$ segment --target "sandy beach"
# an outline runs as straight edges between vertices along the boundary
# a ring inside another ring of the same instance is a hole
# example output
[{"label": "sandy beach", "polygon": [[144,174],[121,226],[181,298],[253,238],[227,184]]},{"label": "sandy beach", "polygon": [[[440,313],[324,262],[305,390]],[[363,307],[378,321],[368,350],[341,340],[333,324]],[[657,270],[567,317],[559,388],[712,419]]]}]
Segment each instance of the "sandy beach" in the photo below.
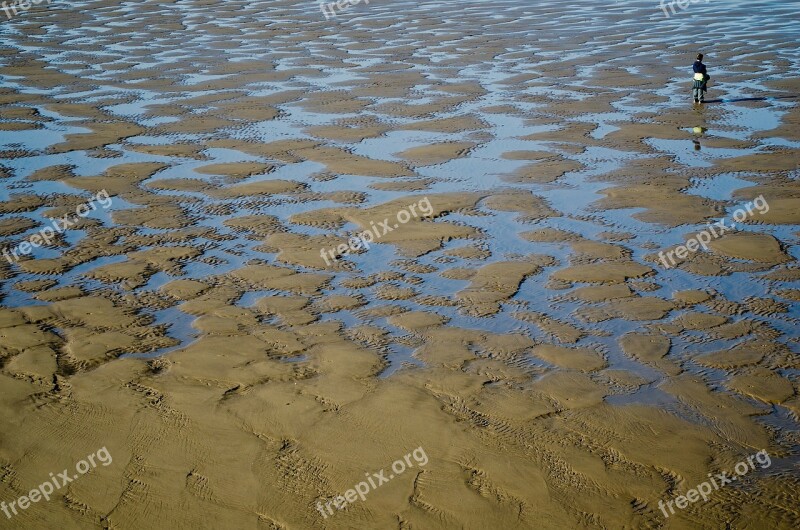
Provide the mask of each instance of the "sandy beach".
[{"label": "sandy beach", "polygon": [[[794,529],[800,527],[800,57],[797,44],[797,3],[786,0],[649,1],[371,0],[326,10],[315,0],[188,0],[124,2],[51,0],[0,12],[0,529],[125,529]],[[711,78],[705,104],[691,101],[692,60],[702,50]]]}]

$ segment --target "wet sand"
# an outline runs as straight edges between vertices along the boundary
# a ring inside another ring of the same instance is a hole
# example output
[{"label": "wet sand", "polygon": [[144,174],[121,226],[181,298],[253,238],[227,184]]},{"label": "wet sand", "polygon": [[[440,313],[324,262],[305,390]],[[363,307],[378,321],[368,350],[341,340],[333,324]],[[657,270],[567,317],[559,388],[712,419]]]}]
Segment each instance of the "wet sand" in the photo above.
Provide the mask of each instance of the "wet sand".
[{"label": "wet sand", "polygon": [[[0,248],[14,248],[102,191],[111,200],[20,260],[0,260],[0,501],[11,502],[102,446],[114,459],[10,518],[0,512],[0,528],[797,528],[800,524],[800,268],[800,155],[800,57],[796,43],[796,4],[786,1],[692,3],[667,19],[654,2],[373,2],[349,7],[328,21],[313,1],[55,2],[0,22]],[[420,446],[429,458],[344,508],[323,515],[318,508]],[[763,450],[771,461],[667,517],[659,506]],[[768,204],[707,245],[667,266],[660,257],[761,196]],[[700,47],[713,76],[706,106],[692,106],[688,69]],[[369,245],[324,257],[370,229],[377,235]]]}]

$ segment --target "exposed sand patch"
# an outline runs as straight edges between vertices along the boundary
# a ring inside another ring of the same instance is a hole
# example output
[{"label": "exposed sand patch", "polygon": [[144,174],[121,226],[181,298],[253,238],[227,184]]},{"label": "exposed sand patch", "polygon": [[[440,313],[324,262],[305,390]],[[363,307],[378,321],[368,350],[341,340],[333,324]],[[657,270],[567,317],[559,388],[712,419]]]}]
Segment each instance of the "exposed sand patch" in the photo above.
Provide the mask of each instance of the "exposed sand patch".
[{"label": "exposed sand patch", "polygon": [[199,167],[194,170],[199,173],[213,175],[220,175],[236,180],[245,179],[252,176],[265,174],[270,172],[275,167],[267,164],[248,162],[239,162],[237,163],[211,164]]},{"label": "exposed sand patch", "polygon": [[640,360],[668,374],[673,375],[680,371],[676,365],[664,358],[669,353],[671,345],[670,339],[665,335],[654,333],[628,333],[619,339],[619,343],[626,355]]},{"label": "exposed sand patch", "polygon": [[641,278],[653,272],[651,268],[632,261],[619,261],[617,262],[612,262],[589,264],[573,265],[557,271],[552,274],[550,278],[571,282],[598,283],[621,283],[630,278]]},{"label": "exposed sand patch", "polygon": [[491,256],[491,253],[487,250],[478,246],[469,245],[467,246],[459,247],[446,250],[444,253],[448,255],[465,259],[480,260],[484,260]]},{"label": "exposed sand patch", "polygon": [[[411,216],[406,224],[396,223],[398,211],[406,210],[409,205],[418,203],[419,197],[398,199],[366,209],[346,208],[323,209],[301,214],[291,215],[290,222],[321,227],[340,227],[346,222],[352,222],[359,226],[360,230],[378,230],[380,237],[374,239],[378,243],[387,243],[397,245],[402,254],[413,257],[419,256],[441,247],[443,241],[458,238],[476,237],[478,233],[475,229],[444,221],[434,222],[425,220],[420,216],[425,212],[418,207],[416,216]],[[440,217],[451,211],[467,208],[474,208],[481,196],[477,194],[444,194],[427,196],[431,206],[430,218]],[[376,223],[388,222],[388,231]]]},{"label": "exposed sand patch", "polygon": [[[551,153],[542,153],[540,157],[537,153],[533,153],[529,156],[535,156],[543,161],[522,167],[511,175],[503,178],[511,182],[546,184],[554,182],[569,172],[583,169],[583,165],[577,162],[559,157],[553,157]],[[509,156],[508,152],[503,156]]]},{"label": "exposed sand patch", "polygon": [[297,192],[305,189],[305,185],[298,182],[283,180],[265,180],[252,182],[248,182],[207,192],[211,196],[222,198],[235,198],[265,195],[283,194]]},{"label": "exposed sand patch", "polygon": [[8,237],[25,232],[39,225],[37,223],[26,217],[8,217],[0,221],[0,237]]},{"label": "exposed sand patch", "polygon": [[743,342],[728,349],[702,355],[695,358],[696,361],[706,366],[728,370],[740,368],[746,366],[759,364],[766,357],[775,355],[781,350],[778,346],[768,341],[762,340],[752,340]]},{"label": "exposed sand patch", "polygon": [[126,144],[127,149],[137,152],[161,156],[188,158],[199,160],[204,160],[208,158],[202,152],[205,148],[201,146],[186,144],[155,145]]},{"label": "exposed sand patch", "polygon": [[469,142],[448,142],[412,148],[396,154],[398,156],[407,160],[417,166],[425,166],[439,164],[458,158],[465,157],[476,144]]},{"label": "exposed sand patch", "polygon": [[421,311],[414,311],[395,316],[391,316],[388,320],[392,325],[411,331],[415,331],[424,330],[431,327],[441,326],[449,320],[443,316]]},{"label": "exposed sand patch", "polygon": [[633,217],[646,222],[657,223],[672,226],[688,223],[702,223],[707,220],[719,216],[719,211],[714,202],[706,198],[682,193],[677,189],[665,186],[653,184],[632,184],[624,187],[610,188],[602,191],[607,197],[596,203],[599,208],[646,208],[644,212],[633,213]]},{"label": "exposed sand patch", "polygon": [[108,168],[102,176],[90,177],[84,177],[76,176],[65,181],[70,185],[90,192],[97,193],[105,189],[111,196],[120,195],[127,198],[141,193],[137,186],[142,182],[148,179],[167,166],[160,163],[133,163],[129,164],[120,164]]},{"label": "exposed sand patch", "polygon": [[724,316],[692,311],[682,314],[674,320],[675,323],[687,330],[707,330],[724,324],[728,319]]},{"label": "exposed sand patch", "polygon": [[634,294],[626,284],[616,284],[612,285],[589,286],[577,288],[571,291],[568,296],[577,299],[588,302],[598,302],[610,300],[618,298],[625,298],[634,296]]},{"label": "exposed sand patch", "polygon": [[119,143],[128,138],[142,134],[147,130],[130,122],[116,120],[105,117],[104,121],[97,121],[82,124],[92,131],[86,133],[75,133],[65,135],[66,141],[54,145],[49,148],[49,153],[58,154],[84,150],[100,149],[107,145]]},{"label": "exposed sand patch", "polygon": [[478,130],[488,128],[488,125],[481,119],[475,116],[460,116],[455,117],[426,120],[417,120],[410,124],[403,125],[398,129],[403,130],[415,130],[435,132],[450,133],[472,130]]},{"label": "exposed sand patch", "polygon": [[163,179],[145,183],[146,187],[155,190],[181,191],[194,192],[200,192],[215,187],[215,186],[203,180],[197,179],[191,179],[181,178],[179,179]]},{"label": "exposed sand patch", "polygon": [[781,403],[796,394],[794,388],[790,381],[769,370],[763,369],[753,369],[746,373],[739,375],[733,377],[728,384],[729,388],[767,403]]},{"label": "exposed sand patch", "polygon": [[112,213],[112,219],[117,223],[121,225],[134,226],[143,226],[155,229],[173,229],[182,228],[192,225],[192,220],[180,206],[165,204],[148,206],[135,209],[116,211]]},{"label": "exposed sand patch", "polygon": [[565,343],[575,343],[587,335],[586,331],[567,322],[557,320],[540,313],[526,311],[526,312],[513,313],[513,317],[522,321],[536,324],[542,331],[552,336],[560,342]]},{"label": "exposed sand patch", "polygon": [[232,277],[238,279],[246,286],[263,290],[272,289],[303,293],[315,293],[330,279],[326,275],[310,273],[298,273],[291,269],[265,264],[254,264],[245,266],[230,273]]},{"label": "exposed sand patch", "polygon": [[710,249],[714,252],[728,257],[766,263],[775,264],[784,263],[793,259],[782,250],[777,239],[770,235],[745,233],[726,234],[726,235],[709,243]]},{"label": "exposed sand patch", "polygon": [[573,348],[546,344],[533,347],[532,354],[546,361],[551,364],[568,369],[586,372],[597,371],[607,366],[606,362],[602,355],[588,348]]},{"label": "exposed sand patch", "polygon": [[544,199],[525,190],[510,190],[502,194],[493,195],[484,199],[483,205],[490,209],[500,211],[511,211],[523,213],[522,219],[536,219],[557,216],[561,215],[551,208]]},{"label": "exposed sand patch", "polygon": [[369,138],[375,138],[379,137],[390,130],[390,127],[382,124],[377,120],[373,118],[364,118],[357,120],[341,120],[335,125],[311,127],[305,130],[310,134],[317,137],[344,142],[353,143],[357,143]]},{"label": "exposed sand patch", "polygon": [[716,166],[723,171],[756,172],[771,172],[788,171],[793,169],[797,169],[797,154],[789,150],[776,150],[771,152],[751,154],[739,157],[721,159],[716,162]]},{"label": "exposed sand patch", "polygon": [[433,179],[415,179],[417,180],[403,181],[378,182],[369,185],[369,188],[384,191],[403,191],[407,192],[414,191],[422,191],[428,189],[433,182]]},{"label": "exposed sand patch", "polygon": [[476,316],[484,316],[496,313],[500,310],[500,303],[510,299],[517,291],[520,285],[525,278],[540,271],[540,266],[533,262],[500,262],[483,266],[470,278],[471,282],[469,287],[457,293],[457,299],[467,313]]}]

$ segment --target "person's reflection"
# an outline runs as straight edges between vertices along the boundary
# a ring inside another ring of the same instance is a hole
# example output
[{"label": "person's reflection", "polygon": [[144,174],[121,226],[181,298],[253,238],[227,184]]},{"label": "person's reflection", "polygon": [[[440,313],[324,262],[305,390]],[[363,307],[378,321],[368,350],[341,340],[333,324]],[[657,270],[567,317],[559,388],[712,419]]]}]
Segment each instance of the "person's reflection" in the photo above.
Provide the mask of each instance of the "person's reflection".
[{"label": "person's reflection", "polygon": [[702,137],[707,130],[707,128],[699,126],[695,126],[693,129],[693,134],[696,136],[692,140],[694,146],[694,150],[697,151],[701,150],[700,138]]}]

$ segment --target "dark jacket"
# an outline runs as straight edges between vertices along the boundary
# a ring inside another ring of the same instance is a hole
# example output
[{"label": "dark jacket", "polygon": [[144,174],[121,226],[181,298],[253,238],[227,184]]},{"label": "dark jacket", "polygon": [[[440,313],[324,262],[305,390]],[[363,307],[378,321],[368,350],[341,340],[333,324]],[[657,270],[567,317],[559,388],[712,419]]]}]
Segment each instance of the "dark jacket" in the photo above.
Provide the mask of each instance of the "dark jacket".
[{"label": "dark jacket", "polygon": [[693,64],[693,72],[696,73],[702,73],[707,75],[707,71],[706,66],[700,60],[696,60]]},{"label": "dark jacket", "polygon": [[700,60],[696,60],[693,64],[693,73],[702,73],[704,77],[702,81],[696,80],[695,79],[693,87],[696,88],[701,88],[704,92],[707,91],[707,81],[711,78],[707,73],[706,65],[703,64]]}]

